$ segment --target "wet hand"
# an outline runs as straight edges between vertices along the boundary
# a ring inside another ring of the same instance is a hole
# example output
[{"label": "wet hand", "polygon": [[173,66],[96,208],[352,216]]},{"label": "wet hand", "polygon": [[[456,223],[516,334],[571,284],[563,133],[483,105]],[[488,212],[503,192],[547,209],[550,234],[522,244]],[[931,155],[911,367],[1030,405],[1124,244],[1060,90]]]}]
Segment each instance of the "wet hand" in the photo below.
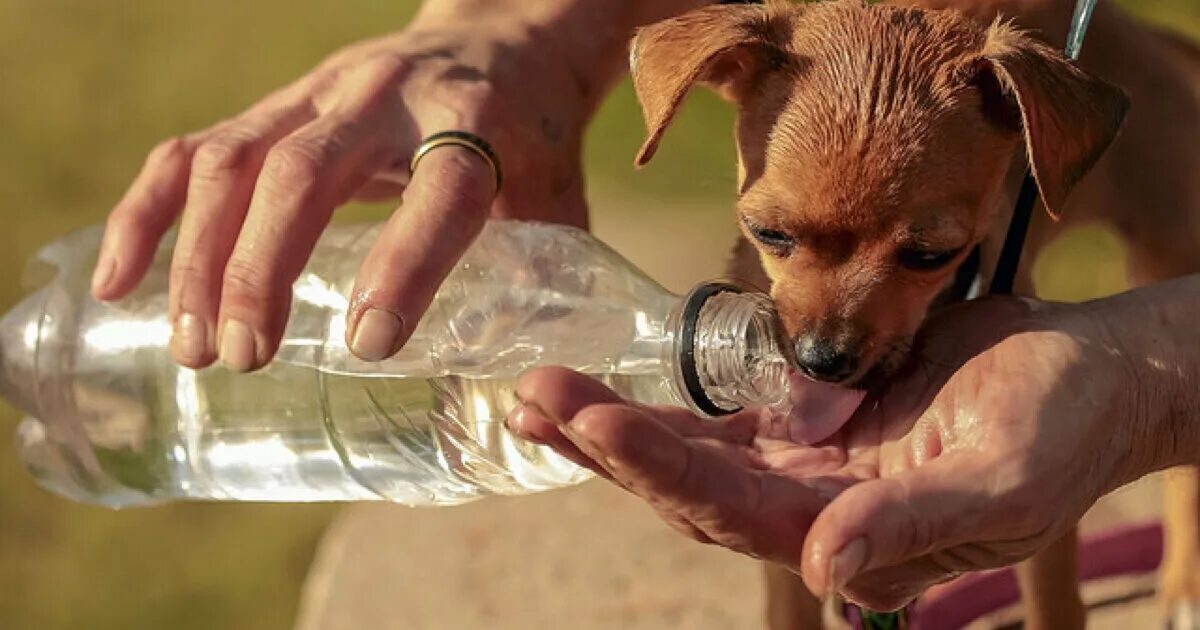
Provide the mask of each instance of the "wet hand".
[{"label": "wet hand", "polygon": [[748,411],[714,422],[674,408],[650,408],[626,402],[594,380],[562,369],[538,369],[523,377],[518,392],[524,403],[510,415],[509,426],[520,435],[543,443],[643,498],[670,525],[694,538],[782,564],[802,575],[814,593],[836,590],[877,611],[900,607],[931,585],[966,571],[1007,565],[1031,555],[1070,527],[1100,495],[1135,477],[1128,445],[1138,438],[1129,421],[1127,364],[1109,343],[1104,327],[1074,307],[1032,307],[1018,300],[991,300],[955,309],[933,320],[915,345],[913,359],[885,390],[872,395],[841,433],[813,447],[791,442],[784,424],[764,412]]}]

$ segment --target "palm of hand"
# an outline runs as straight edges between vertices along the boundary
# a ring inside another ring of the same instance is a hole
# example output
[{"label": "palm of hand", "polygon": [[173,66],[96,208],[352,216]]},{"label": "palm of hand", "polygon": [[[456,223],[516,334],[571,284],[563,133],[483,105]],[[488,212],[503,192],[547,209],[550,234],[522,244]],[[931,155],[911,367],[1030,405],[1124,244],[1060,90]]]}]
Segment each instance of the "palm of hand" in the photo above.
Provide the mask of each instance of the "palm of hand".
[{"label": "palm of hand", "polygon": [[[854,599],[876,608],[898,607],[929,585],[962,571],[1004,565],[1026,556],[1075,522],[1037,509],[1057,502],[1055,513],[1079,516],[1110,477],[1102,472],[1113,463],[1088,459],[1089,443],[1110,438],[1103,427],[1080,426],[1070,420],[1098,417],[1082,408],[1106,403],[1090,371],[1078,368],[1090,350],[1075,334],[1038,329],[1036,314],[1017,301],[991,301],[960,308],[933,322],[929,333],[915,345],[914,360],[882,391],[867,399],[854,419],[834,437],[815,446],[791,442],[785,422],[763,411],[746,411],[717,424],[681,410],[632,406],[590,379],[560,371],[538,372],[522,381],[522,399],[529,403],[511,422],[519,433],[546,443],[644,498],[673,527],[695,538],[786,565],[801,574],[816,593],[838,586]],[[878,548],[866,570],[848,584],[830,585],[830,556],[861,535]],[[888,558],[885,549],[905,550]]]}]

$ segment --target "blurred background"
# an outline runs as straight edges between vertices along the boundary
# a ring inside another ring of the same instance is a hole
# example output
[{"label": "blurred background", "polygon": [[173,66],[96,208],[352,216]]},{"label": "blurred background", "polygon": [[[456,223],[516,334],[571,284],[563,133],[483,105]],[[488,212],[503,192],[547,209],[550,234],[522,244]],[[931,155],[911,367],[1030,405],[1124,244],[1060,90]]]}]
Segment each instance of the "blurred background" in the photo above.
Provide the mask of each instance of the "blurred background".
[{"label": "blurred background", "polygon": [[[352,41],[399,28],[415,10],[416,0],[276,0],[191,2],[0,0],[0,212],[4,220],[0,238],[0,309],[13,305],[23,293],[17,281],[24,262],[43,244],[68,231],[100,222],[138,169],[147,150],[162,138],[202,127],[241,110],[272,89],[300,75],[333,50]],[[39,489],[21,471],[13,453],[12,436],[19,415],[0,402],[0,627],[15,629],[239,628],[280,630],[294,626],[303,583],[323,533],[342,508],[328,505],[182,505],[118,512],[70,504]],[[590,132],[586,157],[596,232],[669,287],[681,291],[697,279],[720,273],[732,238],[733,157],[730,110],[706,93],[694,94],[653,165],[636,174],[630,166],[644,129],[628,83],[623,83],[606,103]],[[1048,250],[1038,265],[1038,281],[1049,296],[1079,300],[1123,287],[1122,249],[1116,237],[1100,228],[1073,232]],[[1200,4],[1193,0],[1125,0],[1122,4],[1151,21],[1200,37]],[[388,510],[392,521],[422,523],[403,535],[411,543],[434,548],[462,544],[434,515]],[[562,506],[537,497],[501,508],[533,523],[558,519],[553,511],[593,495],[577,493]],[[640,544],[621,538],[620,517],[609,514],[616,524],[607,531],[611,553],[674,539],[647,519]],[[435,601],[451,602],[463,585],[431,579],[401,586]],[[355,206],[340,213],[343,219],[380,218],[392,208],[384,206]],[[496,580],[520,570],[520,553],[494,557]],[[457,627],[426,611],[427,623],[395,627]],[[654,558],[625,559],[630,571],[647,570]],[[330,627],[318,614],[309,611],[311,627]],[[378,554],[388,565],[403,565],[407,558]],[[516,609],[542,606],[537,600],[516,603]],[[471,507],[473,518],[488,518],[481,507]],[[590,489],[615,505],[621,498]],[[522,544],[536,546],[538,537],[524,537]],[[731,588],[756,589],[752,581]],[[664,575],[687,569],[667,566]]]}]

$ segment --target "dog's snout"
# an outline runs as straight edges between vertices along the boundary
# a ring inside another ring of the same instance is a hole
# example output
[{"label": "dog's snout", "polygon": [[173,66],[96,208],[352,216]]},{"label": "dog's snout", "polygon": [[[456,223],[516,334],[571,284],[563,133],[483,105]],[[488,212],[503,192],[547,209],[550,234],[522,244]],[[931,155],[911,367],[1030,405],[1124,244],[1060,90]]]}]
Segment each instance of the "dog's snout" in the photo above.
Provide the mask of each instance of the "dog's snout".
[{"label": "dog's snout", "polygon": [[857,355],[852,351],[830,339],[815,338],[811,336],[801,336],[795,343],[795,354],[798,367],[813,379],[835,383],[843,381],[854,373],[857,367]]}]

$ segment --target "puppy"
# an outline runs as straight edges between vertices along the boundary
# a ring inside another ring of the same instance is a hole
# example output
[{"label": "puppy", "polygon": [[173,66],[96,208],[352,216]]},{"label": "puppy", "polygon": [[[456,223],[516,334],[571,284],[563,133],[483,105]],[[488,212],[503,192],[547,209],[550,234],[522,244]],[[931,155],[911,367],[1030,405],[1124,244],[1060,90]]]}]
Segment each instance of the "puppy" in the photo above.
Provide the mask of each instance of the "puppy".
[{"label": "puppy", "polygon": [[[1116,137],[1130,102],[1121,89],[1076,67],[1053,48],[1003,22],[981,23],[963,14],[842,1],[816,4],[727,5],[705,8],[641,29],[631,46],[631,71],[649,132],[636,163],[647,163],[692,84],[708,85],[737,106],[738,218],[744,236],[735,248],[734,275],[768,286],[794,347],[796,363],[811,379],[867,388],[884,380],[905,358],[910,341],[932,304],[974,247],[982,246],[985,272],[994,264],[1027,158],[1048,217],[1066,216],[1068,194],[1096,164]],[[1082,217],[1109,219],[1131,239],[1140,281],[1200,270],[1196,252],[1200,234],[1194,185],[1180,183],[1177,199],[1163,200],[1148,214],[1110,179],[1091,184],[1080,194],[1089,206]],[[1084,615],[1075,584],[1074,539],[1070,536],[1032,559],[1020,572],[1027,605],[1027,628],[1083,627]],[[769,617],[774,627],[815,627],[817,606],[796,579],[769,568]],[[1181,156],[1161,176],[1189,172],[1186,139],[1165,138],[1160,150]],[[1025,255],[1027,263],[1052,231],[1038,225]],[[1112,163],[1137,170],[1134,156],[1119,155]],[[1017,286],[1029,290],[1027,264]],[[1169,227],[1182,221],[1191,228],[1185,233]],[[1142,148],[1126,142],[1125,152]],[[1170,216],[1171,224],[1153,222]]]}]

